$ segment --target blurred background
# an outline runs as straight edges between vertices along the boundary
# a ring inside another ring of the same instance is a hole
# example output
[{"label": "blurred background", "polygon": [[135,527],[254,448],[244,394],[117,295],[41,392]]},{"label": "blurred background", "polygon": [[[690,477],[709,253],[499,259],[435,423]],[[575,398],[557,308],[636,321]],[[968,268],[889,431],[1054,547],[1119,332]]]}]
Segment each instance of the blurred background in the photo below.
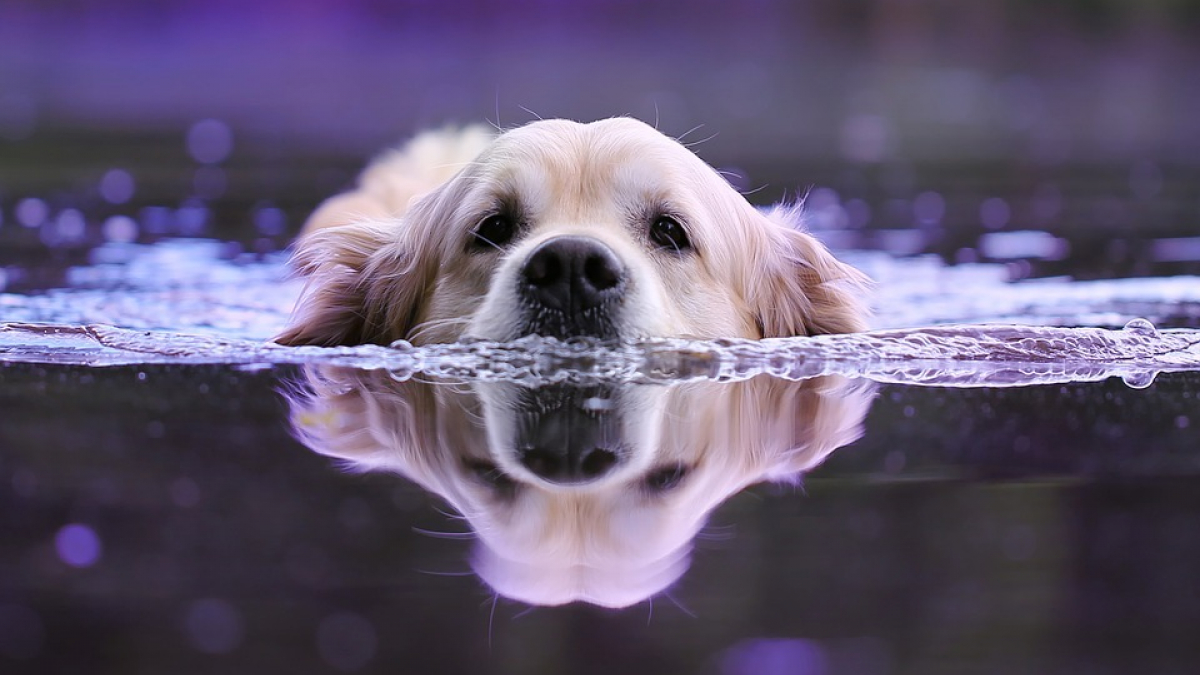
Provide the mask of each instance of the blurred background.
[{"label": "blurred background", "polygon": [[259,254],[284,247],[318,199],[346,187],[365,158],[425,127],[485,121],[508,127],[542,116],[589,120],[615,115],[634,115],[690,143],[758,203],[807,194],[814,227],[834,246],[881,249],[897,255],[933,253],[950,263],[1004,261],[1014,278],[1067,274],[1082,278],[1200,272],[1200,75],[1200,3],[1184,0],[894,0],[647,3],[631,0],[396,1],[370,0],[1,0],[0,15],[0,261],[10,291],[56,284],[28,263],[70,259],[101,241],[144,240],[162,236],[214,236]]}]

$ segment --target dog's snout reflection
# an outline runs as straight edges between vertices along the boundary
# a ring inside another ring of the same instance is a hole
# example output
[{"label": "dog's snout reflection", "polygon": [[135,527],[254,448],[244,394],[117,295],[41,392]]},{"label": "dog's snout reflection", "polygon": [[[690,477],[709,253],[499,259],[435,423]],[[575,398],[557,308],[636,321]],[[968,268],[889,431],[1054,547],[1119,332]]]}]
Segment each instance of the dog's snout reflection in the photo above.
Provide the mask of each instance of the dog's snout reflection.
[{"label": "dog's snout reflection", "polygon": [[560,384],[537,388],[512,383],[397,381],[382,372],[316,366],[307,370],[304,385],[289,396],[296,437],[316,452],[348,462],[353,468],[396,471],[443,498],[468,520],[477,538],[471,566],[498,594],[532,604],[555,605],[579,601],[610,607],[628,607],[666,589],[688,569],[693,539],[715,506],[750,484],[765,481],[791,481],[858,436],[873,393],[869,386],[831,376],[797,383],[761,377],[735,383],[693,382],[670,385]]},{"label": "dog's snout reflection", "polygon": [[521,395],[516,417],[519,421],[513,445],[520,463],[534,475],[551,483],[582,484],[597,480],[608,474],[629,455],[621,446],[620,410],[613,405],[615,393],[611,387],[577,387],[557,385],[553,387],[525,390]]}]

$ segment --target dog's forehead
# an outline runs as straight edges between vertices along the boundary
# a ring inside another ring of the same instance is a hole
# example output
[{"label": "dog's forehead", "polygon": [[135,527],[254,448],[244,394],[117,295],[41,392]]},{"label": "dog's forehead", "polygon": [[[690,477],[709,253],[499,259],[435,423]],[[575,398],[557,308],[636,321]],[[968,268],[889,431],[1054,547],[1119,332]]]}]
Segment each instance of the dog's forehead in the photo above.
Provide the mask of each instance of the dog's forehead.
[{"label": "dog's forehead", "polygon": [[526,207],[535,210],[561,204],[564,198],[581,205],[616,200],[642,201],[660,197],[711,173],[711,169],[686,148],[643,123],[626,119],[612,119],[586,125],[558,120],[539,122],[508,132],[498,139],[483,163],[485,181],[497,190],[519,196]]}]

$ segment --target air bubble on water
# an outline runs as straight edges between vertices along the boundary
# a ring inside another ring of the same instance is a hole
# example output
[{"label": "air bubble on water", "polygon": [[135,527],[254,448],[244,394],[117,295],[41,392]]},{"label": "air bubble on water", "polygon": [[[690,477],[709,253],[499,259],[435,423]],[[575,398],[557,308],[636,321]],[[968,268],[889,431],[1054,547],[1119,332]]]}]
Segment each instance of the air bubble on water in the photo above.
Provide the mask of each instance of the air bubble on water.
[{"label": "air bubble on water", "polygon": [[1125,324],[1124,329],[1132,333],[1148,337],[1156,337],[1158,333],[1154,325],[1148,320],[1144,318],[1136,318]]},{"label": "air bubble on water", "polygon": [[1127,386],[1133,389],[1145,389],[1152,385],[1157,375],[1157,371],[1151,370],[1145,371],[1138,371],[1126,373],[1122,375],[1122,379]]}]

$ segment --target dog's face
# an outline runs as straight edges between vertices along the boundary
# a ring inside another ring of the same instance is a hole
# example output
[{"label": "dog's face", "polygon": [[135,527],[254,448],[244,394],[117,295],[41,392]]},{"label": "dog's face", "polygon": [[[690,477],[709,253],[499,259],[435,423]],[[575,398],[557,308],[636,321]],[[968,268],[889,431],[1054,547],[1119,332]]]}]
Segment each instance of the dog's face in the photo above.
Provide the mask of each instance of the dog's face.
[{"label": "dog's face", "polygon": [[830,452],[858,437],[873,391],[834,377],[796,383],[761,377],[729,385],[703,382],[672,386],[558,385],[538,390],[515,384],[439,384],[393,381],[384,374],[330,369],[309,372],[309,395],[292,397],[292,421],[298,437],[316,452],[346,460],[353,468],[397,471],[445,499],[464,516],[479,538],[472,566],[491,587],[504,596],[535,604],[554,605],[578,600],[611,607],[632,605],[668,587],[687,569],[692,541],[713,508],[747,485],[761,481],[788,481],[821,462]]},{"label": "dog's face", "polygon": [[626,118],[585,124],[557,120],[541,121],[504,133],[473,162],[399,216],[315,231],[300,242],[296,258],[311,282],[281,343],[330,345],[407,339],[415,343],[448,342],[464,336],[500,340],[536,334],[563,338],[584,335],[605,338],[672,337],[762,337],[855,331],[863,328],[862,276],[834,259],[815,239],[800,230],[798,209],[755,210],[712,169],[683,146],[642,123]]}]

